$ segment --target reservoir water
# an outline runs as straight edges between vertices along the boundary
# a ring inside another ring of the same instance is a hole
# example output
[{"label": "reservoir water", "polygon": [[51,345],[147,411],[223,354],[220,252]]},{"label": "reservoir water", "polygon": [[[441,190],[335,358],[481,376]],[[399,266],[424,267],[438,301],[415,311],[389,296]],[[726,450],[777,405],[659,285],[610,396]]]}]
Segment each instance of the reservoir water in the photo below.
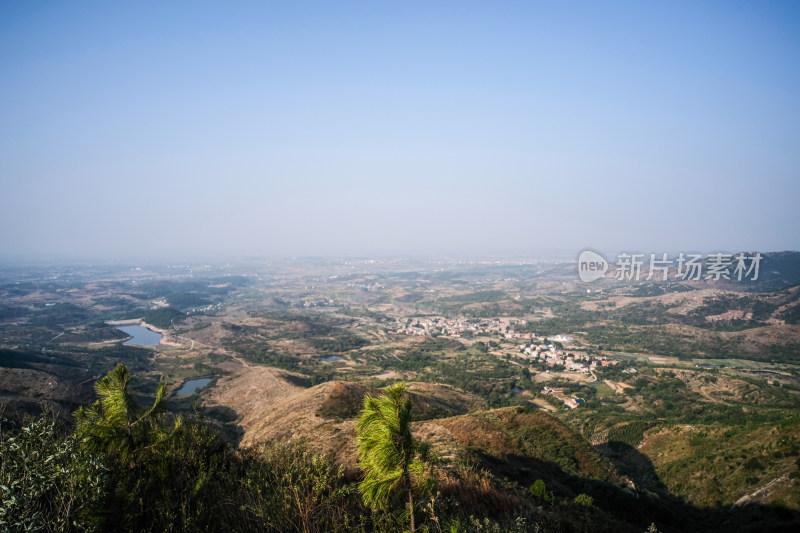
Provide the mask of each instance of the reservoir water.
[{"label": "reservoir water", "polygon": [[133,338],[124,342],[123,344],[129,345],[148,346],[156,346],[160,343],[162,336],[161,334],[139,325],[131,325],[129,326],[117,326],[117,328],[129,335],[131,335]]},{"label": "reservoir water", "polygon": [[213,380],[210,378],[200,378],[198,379],[190,380],[185,382],[179,390],[177,391],[176,396],[184,396],[189,395],[204,387]]}]

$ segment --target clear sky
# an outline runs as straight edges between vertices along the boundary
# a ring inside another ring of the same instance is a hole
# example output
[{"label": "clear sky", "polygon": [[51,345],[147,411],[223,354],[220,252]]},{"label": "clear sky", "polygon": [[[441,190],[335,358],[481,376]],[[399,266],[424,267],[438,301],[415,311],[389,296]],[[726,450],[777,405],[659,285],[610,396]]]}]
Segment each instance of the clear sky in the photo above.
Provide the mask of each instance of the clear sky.
[{"label": "clear sky", "polygon": [[678,251],[689,250],[768,251],[800,248],[800,2],[600,2],[178,2],[0,2],[0,258],[73,256],[94,258],[325,255],[533,255],[591,247],[602,250]]}]

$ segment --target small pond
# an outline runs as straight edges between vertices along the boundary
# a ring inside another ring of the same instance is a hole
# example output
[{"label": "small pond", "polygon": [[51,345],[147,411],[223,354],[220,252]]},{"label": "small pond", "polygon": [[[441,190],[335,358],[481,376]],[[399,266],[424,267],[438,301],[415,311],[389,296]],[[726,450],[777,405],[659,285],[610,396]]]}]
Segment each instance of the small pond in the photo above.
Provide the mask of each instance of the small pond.
[{"label": "small pond", "polygon": [[176,396],[186,396],[192,394],[197,391],[201,389],[207,385],[212,381],[212,378],[199,378],[197,379],[189,380],[184,383],[181,388],[177,391]]},{"label": "small pond", "polygon": [[322,358],[322,361],[330,362],[335,361],[341,359],[341,357],[340,356],[332,355],[330,356],[329,356]]}]

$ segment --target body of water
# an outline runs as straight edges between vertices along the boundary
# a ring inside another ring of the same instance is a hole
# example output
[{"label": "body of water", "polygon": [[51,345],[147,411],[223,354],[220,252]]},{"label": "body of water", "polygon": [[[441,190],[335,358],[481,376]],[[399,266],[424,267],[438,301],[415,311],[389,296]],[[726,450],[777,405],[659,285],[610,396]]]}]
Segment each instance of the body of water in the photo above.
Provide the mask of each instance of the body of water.
[{"label": "body of water", "polygon": [[117,328],[129,335],[131,335],[133,338],[124,342],[123,344],[129,345],[148,346],[156,346],[160,343],[162,336],[161,334],[139,325],[131,325],[129,326],[117,326]]},{"label": "body of water", "polygon": [[330,362],[335,361],[341,359],[341,357],[340,356],[332,355],[330,356],[329,356],[322,358],[322,361]]},{"label": "body of water", "polygon": [[183,384],[181,388],[177,391],[176,396],[184,396],[192,394],[197,391],[201,389],[207,385],[212,381],[212,378],[200,378],[187,381]]}]

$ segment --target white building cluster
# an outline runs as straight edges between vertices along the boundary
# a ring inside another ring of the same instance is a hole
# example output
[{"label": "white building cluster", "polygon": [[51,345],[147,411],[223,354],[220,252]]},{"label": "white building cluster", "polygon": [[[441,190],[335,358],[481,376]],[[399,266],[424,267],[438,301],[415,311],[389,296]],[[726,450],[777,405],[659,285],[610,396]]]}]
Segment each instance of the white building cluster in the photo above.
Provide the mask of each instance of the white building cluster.
[{"label": "white building cluster", "polygon": [[463,318],[447,319],[442,317],[408,318],[405,323],[398,323],[397,327],[391,331],[395,333],[404,333],[410,335],[430,336],[437,335],[452,337],[460,337],[468,332],[474,335],[500,335],[508,339],[513,338],[531,338],[531,334],[520,334],[515,332],[513,328],[517,321],[509,319],[471,319]]},{"label": "white building cluster", "polygon": [[586,355],[567,353],[559,349],[553,344],[538,344],[534,343],[529,345],[520,345],[520,354],[523,359],[536,362],[544,362],[548,367],[562,366],[568,371],[583,373],[589,373],[597,367],[605,367],[618,364],[618,360],[612,359],[605,356],[597,356],[591,357]]}]

